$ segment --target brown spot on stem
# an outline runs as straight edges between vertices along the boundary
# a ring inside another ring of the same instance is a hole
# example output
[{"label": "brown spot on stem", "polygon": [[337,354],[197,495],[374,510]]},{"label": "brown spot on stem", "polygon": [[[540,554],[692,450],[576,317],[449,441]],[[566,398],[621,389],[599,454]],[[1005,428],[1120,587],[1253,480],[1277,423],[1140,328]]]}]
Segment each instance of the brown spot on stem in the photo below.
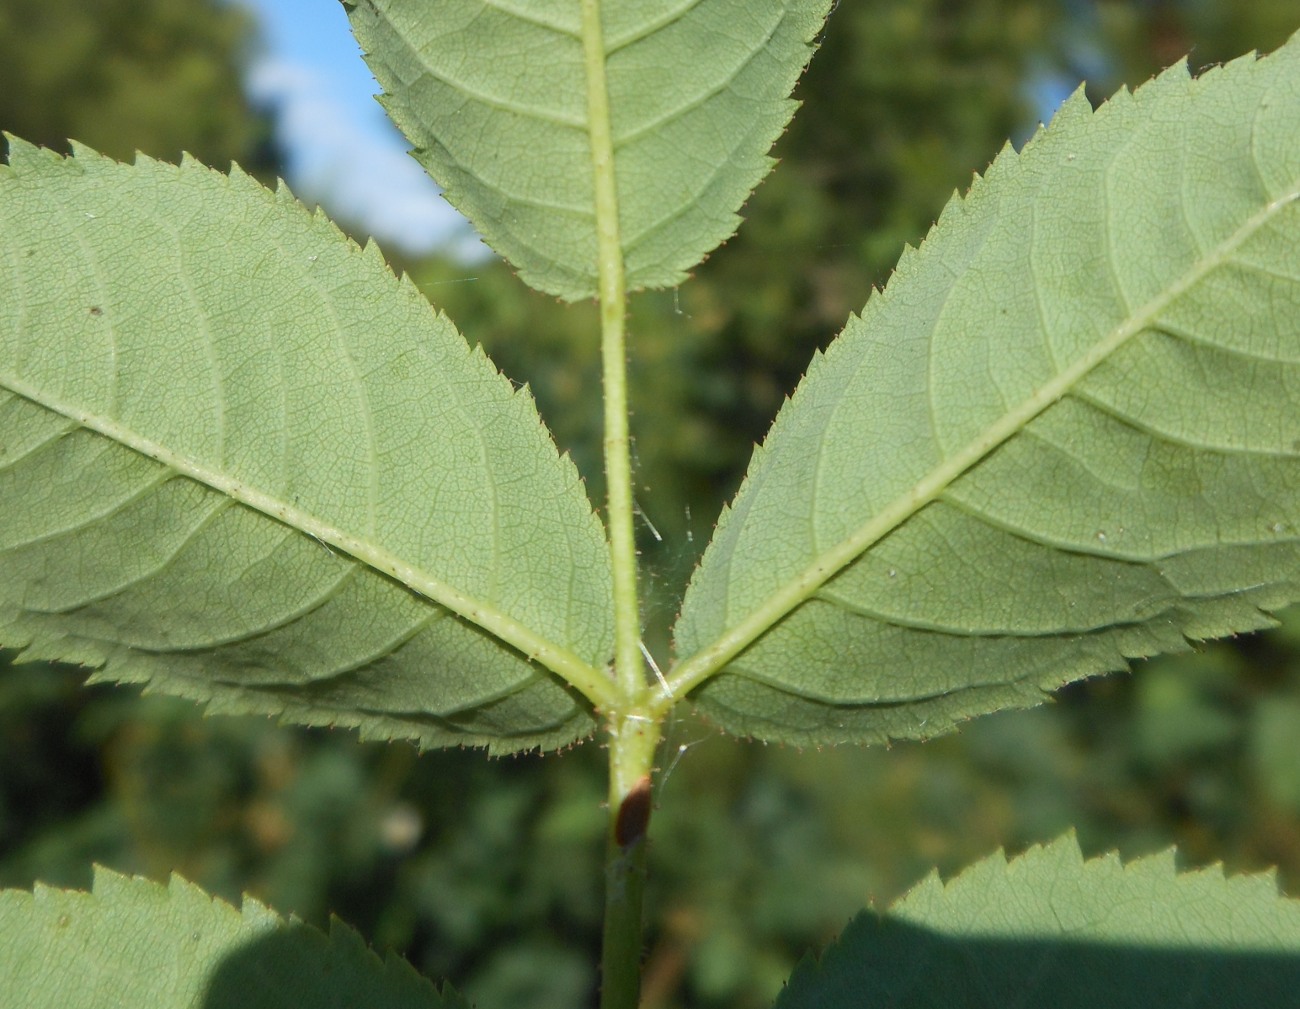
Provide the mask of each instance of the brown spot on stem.
[{"label": "brown spot on stem", "polygon": [[626,848],[644,836],[647,830],[651,812],[651,780],[649,775],[644,775],[624,798],[619,807],[614,826],[615,841],[622,847]]}]

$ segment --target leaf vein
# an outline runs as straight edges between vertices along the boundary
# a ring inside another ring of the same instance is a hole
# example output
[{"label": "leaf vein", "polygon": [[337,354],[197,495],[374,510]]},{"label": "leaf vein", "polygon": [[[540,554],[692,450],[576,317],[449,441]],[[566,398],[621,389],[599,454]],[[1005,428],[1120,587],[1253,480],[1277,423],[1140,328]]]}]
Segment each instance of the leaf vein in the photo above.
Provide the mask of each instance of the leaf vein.
[{"label": "leaf vein", "polygon": [[608,57],[621,50],[654,34],[685,17],[694,9],[702,6],[707,0],[683,0],[677,7],[667,9],[657,17],[646,20],[643,24],[635,26],[623,35],[612,39],[606,38],[605,55]]},{"label": "leaf vein", "polygon": [[[742,60],[725,75],[715,81],[714,85],[665,112],[657,118],[648,120],[631,128],[614,141],[616,150],[631,144],[646,134],[661,131],[664,127],[706,104],[724,91],[731,90],[734,82],[757,58],[765,53],[765,47],[770,43],[773,36],[785,21],[785,17],[778,17],[766,30],[762,40],[749,51]],[[737,95],[752,104],[756,104],[753,99]]]},{"label": "leaf vein", "polygon": [[485,6],[522,22],[534,25],[552,31],[556,34],[575,39],[580,39],[580,31],[576,24],[572,27],[563,25],[555,21],[546,19],[535,12],[518,7],[504,0],[482,0]]}]

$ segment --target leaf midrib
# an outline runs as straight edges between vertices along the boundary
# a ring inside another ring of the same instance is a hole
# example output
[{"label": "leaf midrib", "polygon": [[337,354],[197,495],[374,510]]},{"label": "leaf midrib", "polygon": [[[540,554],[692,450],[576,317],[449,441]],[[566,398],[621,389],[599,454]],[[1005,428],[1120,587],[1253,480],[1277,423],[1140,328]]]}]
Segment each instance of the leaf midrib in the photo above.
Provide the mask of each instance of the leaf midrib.
[{"label": "leaf midrib", "polygon": [[653,688],[652,707],[661,712],[720,671],[732,660],[863,553],[943,494],[953,483],[1075,388],[1089,373],[1137,335],[1145,331],[1172,304],[1219,267],[1229,262],[1232,253],[1289,205],[1300,199],[1300,183],[1253,214],[1234,232],[1192,264],[1190,268],[1077,359],[1015,407],[1006,412],[859,527],[855,532],[816,556],[811,563],[752,610],[748,616],[676,666],[663,685]]},{"label": "leaf midrib", "polygon": [[572,652],[481,599],[465,593],[421,567],[366,538],[329,523],[284,500],[152,440],[112,418],[84,410],[50,396],[28,382],[10,374],[0,373],[0,385],[29,401],[168,468],[282,524],[358,560],[367,567],[484,629],[528,658],[548,668],[586,696],[596,707],[611,702],[615,696],[613,683],[606,674]]}]

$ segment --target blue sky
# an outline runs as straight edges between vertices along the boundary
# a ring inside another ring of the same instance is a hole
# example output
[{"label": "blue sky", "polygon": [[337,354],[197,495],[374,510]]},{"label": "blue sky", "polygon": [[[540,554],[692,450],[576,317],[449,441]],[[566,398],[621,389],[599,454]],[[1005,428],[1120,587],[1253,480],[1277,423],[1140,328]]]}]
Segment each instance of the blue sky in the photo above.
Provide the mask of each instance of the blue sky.
[{"label": "blue sky", "polygon": [[414,254],[440,249],[464,259],[480,259],[488,253],[466,221],[441,198],[435,185],[406,151],[407,147],[372,96],[381,90],[370,74],[350,33],[345,12],[337,0],[235,0],[255,13],[261,23],[262,50],[252,67],[247,86],[254,100],[274,104],[279,139],[287,153],[286,180],[303,201],[321,204],[332,215],[364,227],[383,245]]}]

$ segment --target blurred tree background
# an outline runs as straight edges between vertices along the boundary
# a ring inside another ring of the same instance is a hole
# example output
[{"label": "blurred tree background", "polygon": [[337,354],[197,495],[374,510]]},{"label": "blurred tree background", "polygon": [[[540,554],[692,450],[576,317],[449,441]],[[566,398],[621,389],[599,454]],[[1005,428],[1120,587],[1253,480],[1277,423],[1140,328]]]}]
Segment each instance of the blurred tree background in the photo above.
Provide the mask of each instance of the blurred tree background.
[{"label": "blurred tree background", "polygon": [[[1136,855],[1178,843],[1190,865],[1222,860],[1234,871],[1279,865],[1284,885],[1300,891],[1300,622],[1294,612],[1279,630],[1146,664],[1140,673],[1077,684],[1040,709],[976,719],[960,733],[918,745],[800,752],[726,739],[684,714],[671,725],[654,815],[645,1006],[764,1007],[804,950],[822,943],[868,900],[889,901],[934,865],[948,874],[1001,845],[1016,850],[1075,827],[1086,850]],[[601,899],[604,753],[592,743],[558,755],[489,761],[476,751],[417,754],[407,746],[360,745],[350,734],[277,727],[263,720],[201,717],[192,705],[108,687],[83,688],[75,668],[0,666],[0,886],[88,885],[91,861],[159,878],[173,870],[232,900],[242,891],[320,924],[333,912],[432,976],[449,978],[486,1009],[555,1009],[593,1004]],[[677,290],[640,295],[631,309],[634,415],[650,640],[663,657],[676,597],[752,450],[809,360],[886,279],[904,244],[919,242],[944,203],[1010,139],[1020,145],[1054,102],[1086,76],[1094,102],[1189,53],[1196,67],[1279,45],[1300,23],[1292,0],[843,0],[797,93],[806,104],[776,149],[781,164],[745,207],[746,226]],[[0,128],[57,148],[71,135],[121,159],[138,150],[173,160],[182,148],[219,167],[233,159],[269,181],[279,168],[270,111],[248,106],[240,75],[256,42],[254,21],[237,7],[200,0],[52,0],[38,7],[0,6]],[[576,458],[595,501],[601,500],[597,340],[592,306],[562,306],[521,286],[500,262],[466,266],[437,259],[396,262],[515,380],[530,384],[562,447]]]},{"label": "blurred tree background", "polygon": [[32,142],[66,152],[71,137],[119,160],[129,161],[137,150],[175,163],[186,150],[204,163],[224,168],[232,159],[261,179],[273,179],[279,158],[272,141],[270,116],[248,106],[239,79],[255,40],[253,17],[235,6],[177,0],[44,0],[38,5],[0,4],[0,128]]}]

